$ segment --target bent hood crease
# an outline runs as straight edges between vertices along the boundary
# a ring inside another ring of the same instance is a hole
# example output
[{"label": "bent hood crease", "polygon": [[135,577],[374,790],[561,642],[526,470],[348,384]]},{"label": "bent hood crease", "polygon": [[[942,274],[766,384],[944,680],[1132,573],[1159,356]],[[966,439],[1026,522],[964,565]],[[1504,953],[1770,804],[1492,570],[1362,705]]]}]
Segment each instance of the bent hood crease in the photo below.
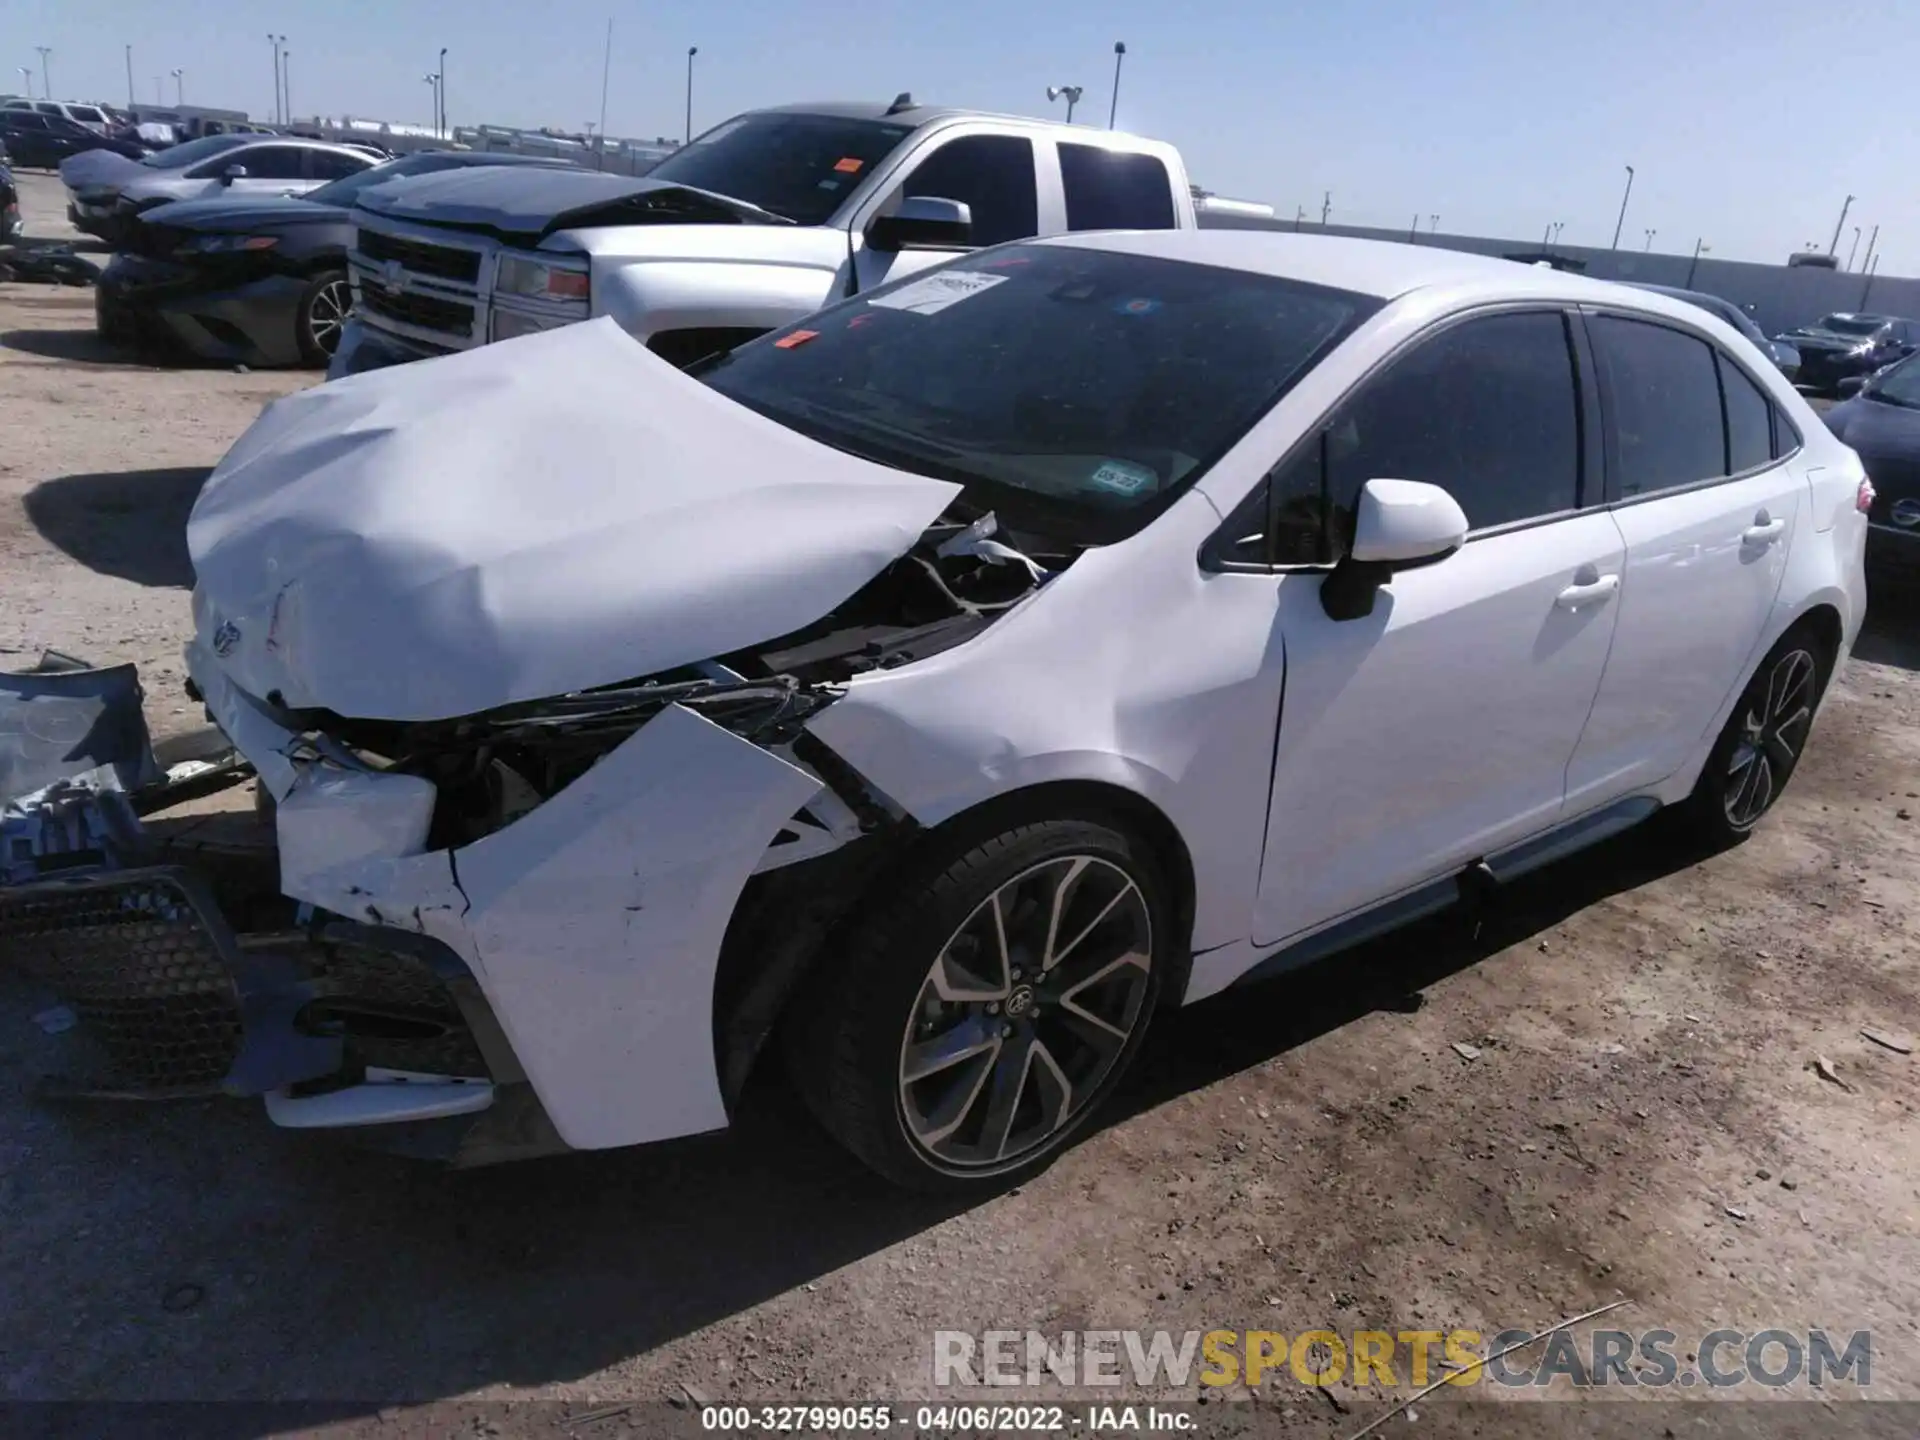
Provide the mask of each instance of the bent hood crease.
[{"label": "bent hood crease", "polygon": [[908,549],[960,491],[956,484],[889,470],[821,445],[751,412],[678,372],[603,319],[429,361],[349,377],[274,401],[212,472],[187,525],[201,637],[242,690],[286,704],[379,720],[440,720],[658,672],[790,632],[825,615]]}]

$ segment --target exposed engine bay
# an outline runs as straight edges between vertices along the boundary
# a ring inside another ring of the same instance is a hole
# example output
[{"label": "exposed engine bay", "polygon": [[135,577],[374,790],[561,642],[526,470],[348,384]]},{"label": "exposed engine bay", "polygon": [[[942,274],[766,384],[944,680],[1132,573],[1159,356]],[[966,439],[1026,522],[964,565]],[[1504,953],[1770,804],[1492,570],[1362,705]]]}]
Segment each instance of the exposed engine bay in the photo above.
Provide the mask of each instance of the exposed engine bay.
[{"label": "exposed engine bay", "polygon": [[926,531],[918,543],[826,616],[794,632],[693,666],[442,722],[367,721],[320,711],[290,712],[281,717],[289,728],[308,733],[320,754],[344,746],[360,763],[432,779],[439,795],[428,845],[436,849],[462,846],[500,829],[562,789],[669,704],[685,707],[759,745],[782,746],[796,740],[808,715],[837,698],[839,686],[867,672],[904,666],[964,643],[1033,592],[1079,553],[1041,536],[1002,530],[991,512],[975,517],[959,506]]}]

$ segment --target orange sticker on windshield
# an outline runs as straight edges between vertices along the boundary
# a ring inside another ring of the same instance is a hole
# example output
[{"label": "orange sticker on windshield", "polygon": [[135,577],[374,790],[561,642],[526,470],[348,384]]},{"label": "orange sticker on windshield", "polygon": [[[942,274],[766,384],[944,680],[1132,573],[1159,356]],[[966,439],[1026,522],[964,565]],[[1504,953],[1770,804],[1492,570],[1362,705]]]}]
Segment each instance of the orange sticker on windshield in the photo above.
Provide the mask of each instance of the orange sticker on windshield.
[{"label": "orange sticker on windshield", "polygon": [[819,332],[808,330],[797,330],[775,342],[776,348],[785,349],[796,348],[816,338]]},{"label": "orange sticker on windshield", "polygon": [[838,172],[848,174],[856,173],[862,168],[864,163],[861,159],[853,157],[844,157],[837,161],[833,168]]}]

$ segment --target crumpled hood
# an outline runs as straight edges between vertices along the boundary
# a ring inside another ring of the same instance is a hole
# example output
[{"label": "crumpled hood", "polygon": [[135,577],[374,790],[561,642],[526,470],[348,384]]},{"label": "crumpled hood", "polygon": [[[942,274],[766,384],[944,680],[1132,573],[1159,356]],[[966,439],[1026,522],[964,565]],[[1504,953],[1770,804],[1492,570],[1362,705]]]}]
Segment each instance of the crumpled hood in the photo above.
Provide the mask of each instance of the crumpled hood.
[{"label": "crumpled hood", "polygon": [[766,223],[770,218],[745,203],[671,182],[567,168],[480,167],[444,171],[400,180],[363,190],[356,203],[366,213],[419,223],[487,233],[514,244],[535,244],[552,232],[574,226],[663,223]]},{"label": "crumpled hood", "polygon": [[439,720],[660,672],[788,633],[822,617],[906,551],[960,491],[957,485],[888,469],[827,448],[739,406],[660,360],[605,319],[324,384],[273,402],[212,472],[187,524],[199,636],[243,691],[287,705],[380,720]]}]

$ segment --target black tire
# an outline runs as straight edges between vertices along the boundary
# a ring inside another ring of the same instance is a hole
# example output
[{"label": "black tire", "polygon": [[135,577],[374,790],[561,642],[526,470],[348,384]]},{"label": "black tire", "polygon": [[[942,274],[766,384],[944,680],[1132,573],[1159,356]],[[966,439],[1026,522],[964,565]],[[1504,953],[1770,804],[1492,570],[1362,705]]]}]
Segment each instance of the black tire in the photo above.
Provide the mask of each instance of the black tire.
[{"label": "black tire", "polygon": [[[821,1124],[860,1160],[892,1183],[916,1190],[964,1193],[1000,1188],[1040,1169],[1083,1132],[1137,1054],[1178,942],[1167,884],[1149,847],[1106,820],[1088,818],[1015,821],[983,841],[978,831],[931,839],[929,849],[832,951],[800,1000],[786,1050],[799,1089]],[[991,923],[997,896],[1007,964],[1004,1001],[940,999],[937,966],[947,988],[992,969]],[[1062,937],[1055,969],[1033,964],[1037,917],[1056,910],[1044,887],[1069,880],[1052,926]],[[946,1138],[929,1139],[957,1111]],[[1105,963],[1107,979],[1085,979]],[[945,1059],[973,1045],[963,1062]]]},{"label": "black tire", "polygon": [[319,272],[311,278],[298,306],[296,317],[296,340],[303,362],[310,367],[325,367],[334,353],[352,301],[347,274],[339,269]]},{"label": "black tire", "polygon": [[1798,765],[1831,674],[1834,655],[1814,625],[1803,622],[1793,626],[1767,654],[1741,694],[1713,748],[1693,792],[1681,808],[1681,819],[1696,839],[1720,848],[1743,841],[1775,804]]}]

